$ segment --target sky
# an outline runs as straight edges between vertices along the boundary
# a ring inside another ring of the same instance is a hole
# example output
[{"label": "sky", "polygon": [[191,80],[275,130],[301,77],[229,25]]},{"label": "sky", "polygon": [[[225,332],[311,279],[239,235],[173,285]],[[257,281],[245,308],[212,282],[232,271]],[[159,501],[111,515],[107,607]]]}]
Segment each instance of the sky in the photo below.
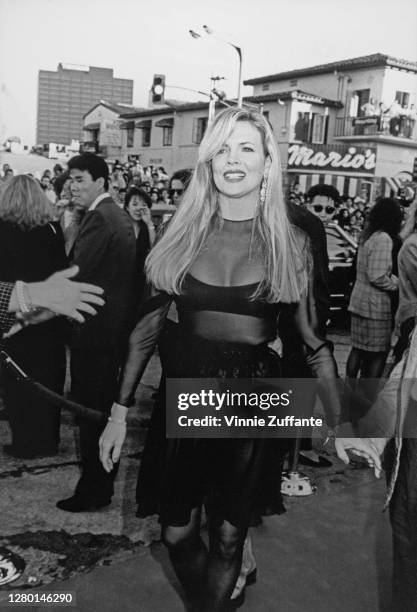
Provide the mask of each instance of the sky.
[{"label": "sky", "polygon": [[[243,79],[380,52],[404,59],[417,61],[417,2],[412,0],[123,0],[0,0],[0,143],[10,136],[19,136],[25,144],[35,144],[38,70],[56,70],[58,62],[113,68],[115,77],[134,79],[133,104],[146,107],[153,74],[166,74],[166,97],[185,100],[205,99],[200,95],[178,89],[173,86],[209,91],[211,75],[226,77],[219,85],[230,97],[236,97],[238,77],[238,55],[233,48],[211,36],[205,35],[196,41],[188,34],[189,28],[201,32],[202,25],[208,25],[218,37],[243,48]],[[253,89],[245,86],[244,95],[250,95]]]}]

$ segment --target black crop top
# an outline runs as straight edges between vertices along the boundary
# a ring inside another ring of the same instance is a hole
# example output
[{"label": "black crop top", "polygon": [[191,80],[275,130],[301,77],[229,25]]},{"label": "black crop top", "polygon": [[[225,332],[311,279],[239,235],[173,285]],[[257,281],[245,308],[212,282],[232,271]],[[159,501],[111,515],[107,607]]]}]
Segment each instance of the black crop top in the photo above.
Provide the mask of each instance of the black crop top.
[{"label": "black crop top", "polygon": [[262,299],[250,300],[251,296],[256,290],[258,283],[232,286],[221,286],[209,284],[199,280],[190,274],[187,274],[183,283],[181,295],[177,296],[175,300],[177,304],[180,315],[201,310],[223,312],[238,314],[261,318],[271,318],[275,320],[278,312],[278,305],[268,303]]}]

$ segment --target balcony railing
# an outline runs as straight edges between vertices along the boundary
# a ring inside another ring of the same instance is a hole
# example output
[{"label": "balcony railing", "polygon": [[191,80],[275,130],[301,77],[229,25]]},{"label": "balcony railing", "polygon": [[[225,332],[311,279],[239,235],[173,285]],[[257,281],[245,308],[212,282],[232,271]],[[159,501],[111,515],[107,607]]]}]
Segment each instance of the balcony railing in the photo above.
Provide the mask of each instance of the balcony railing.
[{"label": "balcony railing", "polygon": [[416,140],[415,119],[405,115],[403,115],[393,118],[382,116],[352,117],[340,118],[336,118],[335,137],[366,136],[392,136],[396,137]]}]

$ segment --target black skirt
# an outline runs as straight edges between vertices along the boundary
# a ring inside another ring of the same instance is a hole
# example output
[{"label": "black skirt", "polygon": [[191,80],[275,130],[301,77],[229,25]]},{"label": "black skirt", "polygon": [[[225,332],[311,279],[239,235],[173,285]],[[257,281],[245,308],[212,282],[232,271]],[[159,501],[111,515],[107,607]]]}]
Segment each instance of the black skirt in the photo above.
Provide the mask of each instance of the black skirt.
[{"label": "black skirt", "polygon": [[[249,439],[167,439],[165,435],[165,381],[163,377],[159,390],[152,417],[139,472],[136,496],[138,504],[138,518],[158,513],[160,521],[163,525],[184,526],[189,522],[192,509],[204,503],[211,520],[219,524],[225,520],[236,526],[249,526],[258,514],[284,513],[280,491],[282,461],[288,449],[288,440]],[[172,344],[169,358],[165,359],[164,370],[167,378],[275,378],[281,376],[281,361],[278,355],[265,344],[256,346],[207,341],[192,337],[185,340],[179,337],[174,349]]]}]

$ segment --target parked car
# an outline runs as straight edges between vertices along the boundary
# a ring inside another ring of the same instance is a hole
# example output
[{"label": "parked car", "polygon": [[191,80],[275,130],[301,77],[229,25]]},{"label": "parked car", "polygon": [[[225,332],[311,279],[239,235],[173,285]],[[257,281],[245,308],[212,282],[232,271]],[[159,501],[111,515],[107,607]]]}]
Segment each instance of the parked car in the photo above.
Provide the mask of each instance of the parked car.
[{"label": "parked car", "polygon": [[348,310],[349,301],[355,277],[355,256],[358,245],[356,241],[343,229],[338,224],[330,221],[325,227],[329,260],[329,279],[330,301],[330,317],[331,323],[347,325],[348,321]]}]

